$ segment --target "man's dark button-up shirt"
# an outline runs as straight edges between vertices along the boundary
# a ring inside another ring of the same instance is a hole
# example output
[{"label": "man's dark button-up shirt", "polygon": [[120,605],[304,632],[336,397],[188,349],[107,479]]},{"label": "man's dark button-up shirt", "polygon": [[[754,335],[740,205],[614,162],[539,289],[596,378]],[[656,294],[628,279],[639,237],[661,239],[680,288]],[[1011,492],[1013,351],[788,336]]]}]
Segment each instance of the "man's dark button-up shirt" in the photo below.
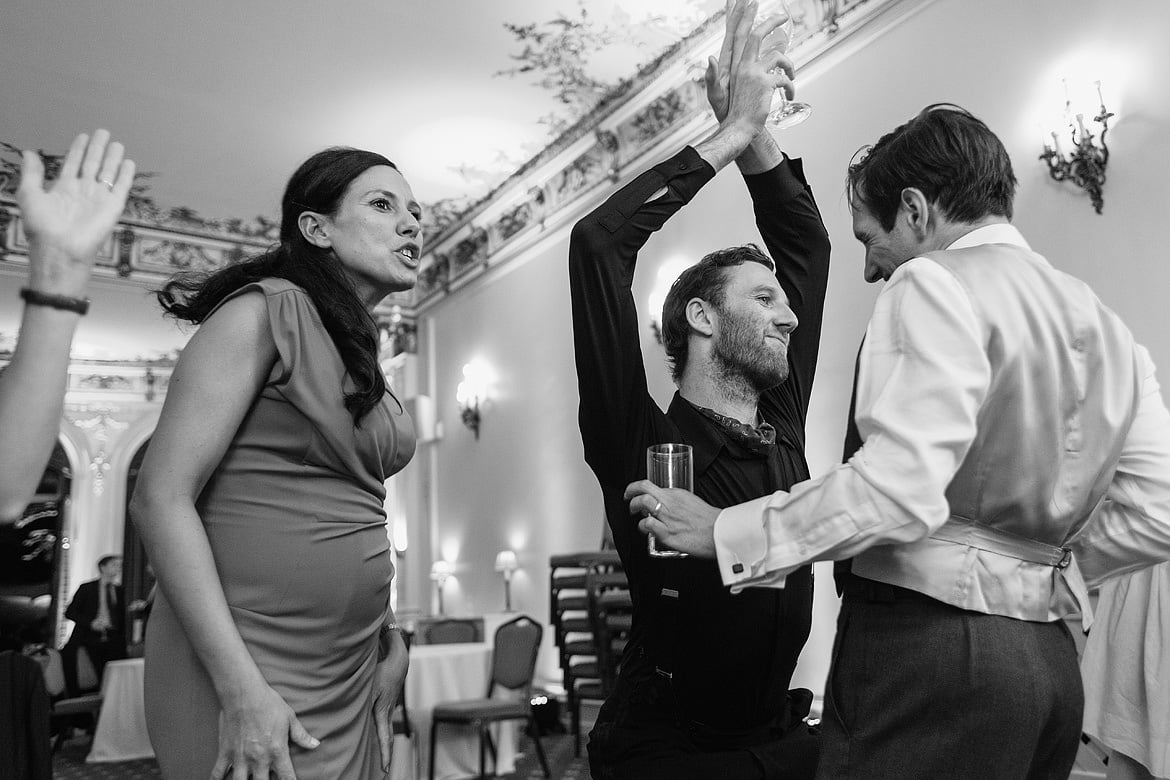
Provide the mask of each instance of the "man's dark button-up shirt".
[{"label": "man's dark button-up shirt", "polygon": [[690,729],[718,742],[722,734],[733,740],[784,720],[785,692],[811,625],[812,579],[809,567],[789,577],[786,589],[748,589],[734,596],[722,583],[715,561],[695,559],[652,559],[622,496],[627,483],[645,477],[645,450],[651,443],[684,442],[694,446],[695,494],[717,507],[729,506],[786,488],[810,477],[804,455],[805,421],[816,364],[829,260],[829,240],[799,161],[787,160],[764,174],[745,176],[763,241],[777,266],[776,276],[800,322],[789,342],[789,380],[760,396],[760,416],[777,430],[776,444],[763,448],[741,445],[716,422],[677,394],[665,414],[648,394],[640,342],[640,327],[631,288],[637,255],[648,239],[713,177],[715,171],[690,146],[625,186],[575,226],[570,245],[570,277],[576,358],[581,402],[579,416],[586,459],[602,486],[607,518],[630,582],[634,605],[633,627],[618,685],[628,687],[668,675],[679,711],[662,715],[682,717]]}]

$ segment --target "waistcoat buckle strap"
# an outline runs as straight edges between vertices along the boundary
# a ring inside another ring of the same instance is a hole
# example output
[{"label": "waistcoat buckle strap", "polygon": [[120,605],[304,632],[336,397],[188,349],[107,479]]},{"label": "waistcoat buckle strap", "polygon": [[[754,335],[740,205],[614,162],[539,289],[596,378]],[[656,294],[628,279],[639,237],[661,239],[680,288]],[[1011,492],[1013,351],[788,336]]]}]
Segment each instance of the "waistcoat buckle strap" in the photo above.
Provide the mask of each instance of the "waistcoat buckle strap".
[{"label": "waistcoat buckle strap", "polygon": [[1058,569],[1066,569],[1072,561],[1071,548],[1054,546],[1000,529],[977,523],[965,517],[953,515],[930,536],[939,540],[968,546],[1028,562],[1051,566]]}]

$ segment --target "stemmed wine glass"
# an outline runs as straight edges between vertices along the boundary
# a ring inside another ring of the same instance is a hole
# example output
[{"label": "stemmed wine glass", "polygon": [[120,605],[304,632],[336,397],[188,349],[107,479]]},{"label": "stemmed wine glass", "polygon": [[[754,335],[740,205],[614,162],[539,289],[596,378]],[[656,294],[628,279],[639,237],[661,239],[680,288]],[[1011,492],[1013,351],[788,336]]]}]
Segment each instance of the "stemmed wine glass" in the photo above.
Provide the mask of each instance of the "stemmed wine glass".
[{"label": "stemmed wine glass", "polygon": [[[777,89],[773,101],[773,110],[768,114],[767,125],[772,128],[783,129],[794,126],[804,121],[811,113],[811,107],[808,103],[787,99],[782,89]],[[782,53],[787,52],[791,44],[794,32],[794,23],[788,2],[781,0],[780,4],[786,19],[770,36],[775,40],[775,47]]]}]

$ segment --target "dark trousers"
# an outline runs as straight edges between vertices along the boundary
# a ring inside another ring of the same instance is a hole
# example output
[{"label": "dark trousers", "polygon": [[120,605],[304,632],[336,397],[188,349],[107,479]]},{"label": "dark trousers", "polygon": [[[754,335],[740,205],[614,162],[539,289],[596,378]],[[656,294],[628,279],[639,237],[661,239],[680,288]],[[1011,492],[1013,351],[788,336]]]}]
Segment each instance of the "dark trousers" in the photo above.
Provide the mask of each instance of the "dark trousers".
[{"label": "dark trousers", "polygon": [[93,636],[81,639],[71,638],[61,650],[61,654],[67,693],[71,696],[75,696],[86,691],[81,690],[78,681],[78,648],[84,647],[93,665],[97,678],[97,686],[100,688],[104,668],[109,661],[127,658],[124,634],[112,631],[105,640]]},{"label": "dark trousers", "polygon": [[[669,682],[658,677],[628,687],[621,683],[603,707],[587,746],[592,778],[598,780],[810,780],[815,776],[820,738],[798,717],[791,718],[788,727],[764,728],[749,734],[711,736],[709,731],[685,723],[676,716]],[[807,714],[807,702],[802,702],[804,710]]]},{"label": "dark trousers", "polygon": [[908,590],[850,576],[846,587],[826,690],[822,738],[822,757],[817,777],[874,780],[885,778],[948,778],[956,780],[1068,778],[1079,746],[1083,706],[1083,691],[1074,642],[1064,622],[1038,623],[962,610]]}]

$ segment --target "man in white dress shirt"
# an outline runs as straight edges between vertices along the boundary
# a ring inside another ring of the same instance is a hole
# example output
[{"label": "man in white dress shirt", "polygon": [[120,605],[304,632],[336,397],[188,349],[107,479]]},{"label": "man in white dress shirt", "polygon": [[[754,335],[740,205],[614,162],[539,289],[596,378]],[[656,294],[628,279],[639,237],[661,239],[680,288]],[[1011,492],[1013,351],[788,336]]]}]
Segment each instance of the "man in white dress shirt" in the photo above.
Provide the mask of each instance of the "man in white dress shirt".
[{"label": "man in white dress shirt", "polygon": [[736,590],[752,586],[783,587],[786,574],[811,561],[851,559],[827,689],[820,777],[1068,777],[1078,748],[1083,698],[1075,648],[1062,617],[1081,612],[1086,627],[1092,619],[1085,589],[1112,575],[1170,558],[1170,422],[1148,353],[1084,283],[1054,269],[1010,223],[1016,181],[1004,146],[982,122],[958,107],[938,104],[880,139],[848,172],[854,234],[865,245],[865,279],[885,279],[859,355],[854,418],[860,450],[825,476],[720,512],[686,492],[636,482],[627,490],[632,512],[648,515],[640,526],[673,548],[717,558],[724,582]]}]

